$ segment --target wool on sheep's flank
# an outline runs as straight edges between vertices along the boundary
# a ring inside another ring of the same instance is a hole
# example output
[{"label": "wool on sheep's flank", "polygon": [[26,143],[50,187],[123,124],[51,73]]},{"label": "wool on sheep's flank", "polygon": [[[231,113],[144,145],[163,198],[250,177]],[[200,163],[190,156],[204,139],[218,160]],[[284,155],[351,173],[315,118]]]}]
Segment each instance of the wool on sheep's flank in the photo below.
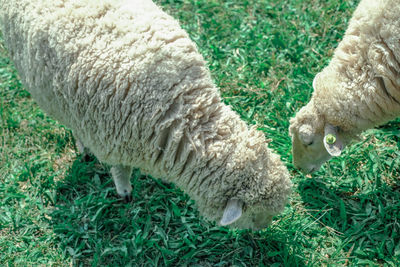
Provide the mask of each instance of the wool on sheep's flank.
[{"label": "wool on sheep's flank", "polygon": [[23,83],[43,110],[70,128],[83,147],[87,148],[101,161],[112,165],[111,173],[119,195],[128,199],[131,194],[130,175],[133,168],[138,168],[143,172],[176,184],[194,199],[202,215],[221,224],[242,228],[263,228],[271,221],[272,217],[283,209],[291,189],[288,171],[277,155],[268,148],[264,134],[253,127],[248,127],[230,107],[222,103],[218,90],[212,81],[204,60],[187,34],[174,19],[149,0],[116,1],[106,0],[95,1],[51,0],[1,0],[0,22],[5,41]]}]

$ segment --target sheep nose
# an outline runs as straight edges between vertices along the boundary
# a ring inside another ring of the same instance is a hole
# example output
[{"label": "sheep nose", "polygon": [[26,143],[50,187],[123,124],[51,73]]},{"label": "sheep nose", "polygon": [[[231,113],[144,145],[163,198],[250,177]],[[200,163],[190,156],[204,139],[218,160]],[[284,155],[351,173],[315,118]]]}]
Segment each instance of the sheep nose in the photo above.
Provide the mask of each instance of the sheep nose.
[{"label": "sheep nose", "polygon": [[308,172],[311,173],[312,173],[319,170],[321,167],[321,165],[319,164],[315,165],[313,165],[309,166]]}]

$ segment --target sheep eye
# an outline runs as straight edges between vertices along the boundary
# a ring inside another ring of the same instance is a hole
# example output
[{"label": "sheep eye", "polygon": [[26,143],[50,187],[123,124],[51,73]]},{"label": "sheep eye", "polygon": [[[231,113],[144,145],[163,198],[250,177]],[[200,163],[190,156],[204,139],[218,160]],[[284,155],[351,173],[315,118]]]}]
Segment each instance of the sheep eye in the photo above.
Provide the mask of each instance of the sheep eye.
[{"label": "sheep eye", "polygon": [[310,146],[315,142],[312,141],[307,144],[306,145],[306,146]]}]

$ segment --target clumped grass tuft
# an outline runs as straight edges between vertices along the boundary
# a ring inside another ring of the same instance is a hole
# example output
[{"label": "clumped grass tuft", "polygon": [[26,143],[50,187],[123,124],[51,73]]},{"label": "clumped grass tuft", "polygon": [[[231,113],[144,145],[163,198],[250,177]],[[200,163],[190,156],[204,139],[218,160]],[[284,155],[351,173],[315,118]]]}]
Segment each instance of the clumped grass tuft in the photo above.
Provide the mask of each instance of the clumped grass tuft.
[{"label": "clumped grass tuft", "polygon": [[136,171],[132,176],[134,203],[126,204],[118,199],[108,169],[94,158],[84,161],[76,151],[71,131],[50,118],[36,105],[22,85],[4,47],[0,41],[0,265],[11,266],[213,266],[400,266],[400,148],[399,119],[379,128],[367,131],[339,157],[324,165],[320,172],[306,177],[292,168],[290,151],[291,147],[288,129],[289,120],[309,99],[312,92],[311,83],[314,75],[327,64],[346,27],[348,21],[358,1],[242,0],[158,0],[165,10],[178,19],[196,43],[207,61],[225,102],[238,112],[244,120],[262,130],[271,142],[271,146],[287,164],[295,184],[294,192],[283,214],[277,216],[270,227],[261,231],[233,230],[217,226],[200,218],[192,200],[176,187],[145,176]]}]

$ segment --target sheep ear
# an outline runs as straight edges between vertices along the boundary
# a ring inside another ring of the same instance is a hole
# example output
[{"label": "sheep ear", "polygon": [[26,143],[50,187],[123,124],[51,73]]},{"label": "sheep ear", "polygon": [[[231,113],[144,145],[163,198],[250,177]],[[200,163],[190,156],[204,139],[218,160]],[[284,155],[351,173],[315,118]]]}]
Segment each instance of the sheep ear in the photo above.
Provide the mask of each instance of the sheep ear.
[{"label": "sheep ear", "polygon": [[341,139],[338,135],[338,128],[332,125],[328,124],[325,125],[324,133],[324,137],[323,141],[325,148],[330,155],[333,156],[340,156],[341,153],[343,149],[343,143]]},{"label": "sheep ear", "polygon": [[318,77],[320,74],[321,73],[317,73],[313,80],[312,86],[315,91],[316,86],[316,82],[318,78]]},{"label": "sheep ear", "polygon": [[237,220],[241,217],[242,213],[243,202],[241,200],[235,199],[230,199],[227,203],[222,218],[220,222],[220,225],[225,226],[231,224]]}]

